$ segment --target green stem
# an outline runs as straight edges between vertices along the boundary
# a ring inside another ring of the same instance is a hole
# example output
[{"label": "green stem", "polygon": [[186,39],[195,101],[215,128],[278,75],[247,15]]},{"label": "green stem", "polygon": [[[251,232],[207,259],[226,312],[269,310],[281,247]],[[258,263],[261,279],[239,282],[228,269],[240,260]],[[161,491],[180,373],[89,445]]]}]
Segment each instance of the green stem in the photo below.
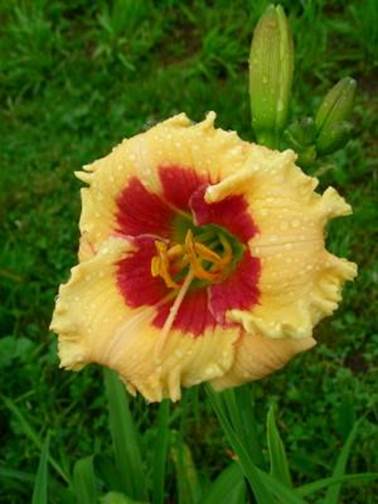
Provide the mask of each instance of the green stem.
[{"label": "green stem", "polygon": [[261,145],[263,145],[272,149],[279,149],[280,142],[279,139],[280,136],[277,131],[268,130],[259,133],[255,136],[257,136],[257,143]]}]

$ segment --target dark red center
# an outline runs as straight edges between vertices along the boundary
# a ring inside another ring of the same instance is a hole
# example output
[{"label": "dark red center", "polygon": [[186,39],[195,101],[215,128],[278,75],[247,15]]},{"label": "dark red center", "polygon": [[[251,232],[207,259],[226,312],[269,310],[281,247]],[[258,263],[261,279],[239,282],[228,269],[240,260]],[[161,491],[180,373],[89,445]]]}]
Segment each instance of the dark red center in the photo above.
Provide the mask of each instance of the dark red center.
[{"label": "dark red center", "polygon": [[[177,216],[184,212],[192,217],[195,225],[202,226],[212,224],[222,228],[245,245],[258,231],[248,210],[247,202],[242,195],[234,195],[214,204],[205,203],[204,195],[210,180],[206,177],[201,177],[191,168],[175,166],[160,166],[159,174],[164,194],[159,196],[147,190],[138,178],[131,178],[117,199],[117,233],[133,238],[136,245],[136,251],[129,254],[118,263],[118,285],[127,305],[134,308],[145,306],[157,306],[157,315],[152,323],[159,328],[163,327],[174,299],[162,302],[172,292],[160,277],[153,277],[151,273],[151,260],[156,254],[155,240],[162,239],[172,241],[176,233]],[[259,301],[258,281],[260,272],[260,260],[253,257],[246,245],[243,254],[230,275],[222,283],[191,288],[186,295],[178,311],[172,327],[195,336],[200,336],[206,328],[213,328],[217,325],[226,326],[225,313],[231,309],[249,309]]]}]

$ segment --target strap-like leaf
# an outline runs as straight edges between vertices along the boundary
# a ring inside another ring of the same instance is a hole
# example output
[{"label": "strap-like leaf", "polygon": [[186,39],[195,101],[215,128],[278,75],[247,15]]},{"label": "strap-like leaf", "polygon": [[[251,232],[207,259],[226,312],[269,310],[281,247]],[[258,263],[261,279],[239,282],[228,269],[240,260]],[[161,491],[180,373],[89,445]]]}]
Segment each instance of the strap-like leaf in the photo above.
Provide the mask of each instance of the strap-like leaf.
[{"label": "strap-like leaf", "polygon": [[236,434],[230,421],[225,408],[221,401],[220,394],[216,393],[210,386],[206,386],[206,388],[210,402],[227,437],[233,449],[237,454],[241,468],[248,481],[255,496],[259,504],[274,504],[275,502],[274,498],[262,480],[259,473],[257,466],[254,465],[248,452],[243,443]]},{"label": "strap-like leaf", "polygon": [[33,474],[22,471],[17,470],[8,468],[3,466],[0,466],[0,480],[5,480],[7,479],[19,481],[22,483],[30,483],[34,482],[35,478]]},{"label": "strap-like leaf", "polygon": [[271,406],[268,413],[267,420],[267,441],[269,453],[271,470],[270,472],[273,477],[289,487],[292,487],[291,478],[285,448],[276,425],[273,406]]},{"label": "strap-like leaf", "polygon": [[170,406],[168,400],[164,400],[160,405],[157,422],[157,435],[154,453],[152,479],[152,485],[153,491],[152,500],[154,504],[163,504],[164,500],[164,490],[166,467],[167,457],[169,442],[169,420]]},{"label": "strap-like leaf", "polygon": [[[332,476],[334,478],[338,478],[344,475],[348,459],[352,444],[356,436],[359,425],[361,421],[360,419],[358,422],[356,422],[349,435],[344,445],[341,450],[336,463]],[[329,488],[326,495],[324,500],[324,504],[338,504],[341,487],[341,483]]]},{"label": "strap-like leaf", "polygon": [[218,504],[221,502],[227,502],[227,504],[245,504],[246,500],[246,486],[244,477],[239,465],[238,463],[233,462],[222,472],[211,486],[207,494],[202,501],[202,504]]},{"label": "strap-like leaf", "polygon": [[105,484],[106,488],[110,488],[115,491],[119,491],[122,492],[122,485],[121,476],[119,475],[113,459],[102,454],[100,455],[94,455],[94,467],[95,473],[101,481],[102,480]]},{"label": "strap-like leaf", "polygon": [[259,470],[260,477],[266,486],[275,497],[275,502],[282,504],[306,504],[301,497],[299,497],[295,490],[287,487],[277,480],[267,472]]},{"label": "strap-like leaf", "polygon": [[249,452],[237,435],[227,414],[227,410],[224,406],[220,397],[222,394],[217,393],[209,386],[206,387],[210,401],[222,427],[233,449],[237,455],[242,470],[249,483],[258,503],[261,504],[276,504],[277,501],[283,504],[304,504],[302,499],[296,494],[294,490],[288,488],[264,471],[260,470],[253,462]]},{"label": "strap-like leaf", "polygon": [[114,372],[105,368],[105,383],[109,409],[109,421],[115,456],[116,466],[121,478],[123,486],[123,491],[132,498],[138,500],[146,500],[147,494],[145,483],[145,475],[143,467],[137,430],[134,423],[129,407],[128,397],[124,386]]},{"label": "strap-like leaf", "polygon": [[[28,421],[24,416],[16,404],[10,399],[2,395],[4,402],[7,407],[15,416],[18,420],[21,428],[25,435],[40,449],[42,449],[42,441],[38,435]],[[59,475],[66,483],[70,483],[69,477],[56,460],[50,455],[48,457],[49,462],[51,465]]]},{"label": "strap-like leaf", "polygon": [[117,492],[110,492],[103,496],[100,500],[101,504],[146,504],[148,503],[143,503],[139,501],[136,501],[128,497],[121,493]]},{"label": "strap-like leaf", "polygon": [[47,488],[48,466],[49,444],[49,433],[44,442],[42,449],[37,472],[35,480],[32,500],[32,504],[47,504]]},{"label": "strap-like leaf", "polygon": [[243,439],[243,445],[247,448],[254,463],[263,469],[264,463],[264,456],[261,448],[257,431],[253,403],[252,388],[248,385],[232,389],[225,390],[221,395],[225,407],[227,411],[234,429],[240,439]]},{"label": "strap-like leaf", "polygon": [[177,438],[172,449],[172,455],[176,469],[176,473],[178,496],[178,504],[195,504],[201,502],[201,497],[202,491],[197,473],[189,447],[178,437]]},{"label": "strap-like leaf", "polygon": [[345,483],[357,481],[366,482],[378,479],[378,473],[355,473],[357,474],[345,475],[340,477],[334,478],[333,477],[321,479],[314,482],[297,487],[296,490],[298,496],[305,497],[321,490],[328,487]]},{"label": "strap-like leaf", "polygon": [[97,502],[97,496],[96,479],[94,471],[93,462],[93,456],[89,456],[80,460],[75,463],[73,477],[74,475],[74,485],[75,493],[77,500],[81,504],[92,504]]}]

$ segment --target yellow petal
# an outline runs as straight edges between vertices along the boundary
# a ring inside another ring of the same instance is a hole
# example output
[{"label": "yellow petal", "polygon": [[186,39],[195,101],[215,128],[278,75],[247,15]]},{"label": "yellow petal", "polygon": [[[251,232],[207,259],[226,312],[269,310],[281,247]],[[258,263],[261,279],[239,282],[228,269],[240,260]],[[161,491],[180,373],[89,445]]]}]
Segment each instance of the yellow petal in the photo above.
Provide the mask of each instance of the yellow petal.
[{"label": "yellow petal", "polygon": [[333,188],[328,188],[322,196],[314,191],[318,183],[317,179],[307,176],[295,164],[296,154],[290,150],[280,152],[254,145],[247,161],[239,171],[208,188],[205,198],[210,202],[219,201],[231,194],[244,194],[248,201],[250,211],[260,232],[249,243],[252,255],[259,258],[261,263],[261,275],[259,281],[260,299],[250,312],[234,310],[228,314],[230,320],[240,323],[247,332],[258,332],[270,338],[310,338],[314,325],[334,311],[341,299],[341,290],[345,281],[353,279],[358,271],[355,264],[336,257],[325,250],[325,227],[329,219],[351,213],[351,208]]},{"label": "yellow petal", "polygon": [[118,288],[115,275],[118,261],[126,254],[133,251],[133,245],[128,241],[118,238],[111,238],[104,242],[95,255],[73,268],[69,282],[60,288],[51,327],[59,336],[59,354],[62,367],[77,370],[92,362],[113,368],[118,372],[130,390],[138,390],[150,401],[158,401],[165,397],[169,397],[173,400],[179,400],[182,386],[187,387],[223,375],[232,365],[234,358],[234,344],[240,333],[238,328],[220,330],[207,329],[204,334],[196,338],[177,330],[171,330],[168,335],[164,347],[157,351],[161,330],[153,326],[152,322],[156,315],[156,307],[147,306],[133,309],[127,306]]},{"label": "yellow petal", "polygon": [[286,338],[274,339],[262,335],[258,333],[248,334],[243,335],[236,345],[236,354],[234,363],[229,372],[219,378],[212,380],[212,385],[219,390],[262,378],[272,373],[281,368],[292,358],[297,354],[311,348],[316,344],[315,340],[310,337],[299,339]]},{"label": "yellow petal", "polygon": [[[245,163],[251,147],[249,143],[242,141],[236,133],[214,128],[215,112],[210,112],[204,121],[197,124],[191,122],[184,114],[180,114],[160,123],[146,132],[125,140],[112,150],[110,154],[84,167],[85,172],[76,172],[77,177],[90,186],[81,190],[82,204],[82,212],[80,220],[80,230],[92,247],[97,248],[99,244],[113,233],[117,227],[115,219],[116,209],[116,199],[132,177],[136,176],[149,191],[160,194],[162,190],[158,174],[159,166],[178,166],[190,168],[202,176],[208,176],[215,182],[234,172]],[[88,257],[85,252],[79,255]]]}]

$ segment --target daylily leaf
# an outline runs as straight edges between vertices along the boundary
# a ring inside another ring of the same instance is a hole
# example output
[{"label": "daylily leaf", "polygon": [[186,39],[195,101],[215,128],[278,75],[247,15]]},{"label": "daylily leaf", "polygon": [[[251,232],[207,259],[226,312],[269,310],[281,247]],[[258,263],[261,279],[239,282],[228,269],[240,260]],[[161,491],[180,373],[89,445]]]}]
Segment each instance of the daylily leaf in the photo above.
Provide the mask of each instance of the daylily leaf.
[{"label": "daylily leaf", "polygon": [[329,486],[338,485],[345,483],[356,481],[366,481],[366,482],[378,479],[378,473],[358,473],[356,474],[347,475],[341,476],[336,478],[332,477],[321,479],[317,481],[297,487],[295,490],[297,494],[302,497],[305,497],[323,489]]},{"label": "daylily leaf", "polygon": [[137,431],[129,408],[128,399],[124,385],[120,381],[115,373],[108,369],[104,369],[106,390],[109,406],[109,420],[115,455],[115,459],[117,468],[124,486],[123,490],[133,498],[142,500],[146,498],[145,473],[144,473]]},{"label": "daylily leaf", "polygon": [[47,504],[47,488],[48,466],[49,444],[49,433],[45,440],[43,445],[39,463],[33,491],[32,504]]},{"label": "daylily leaf", "polygon": [[268,413],[267,420],[267,440],[270,460],[271,468],[271,475],[278,480],[289,487],[292,486],[291,478],[285,448],[276,425],[274,414],[274,407],[271,406]]},{"label": "daylily leaf", "polygon": [[163,504],[164,500],[164,488],[166,468],[167,457],[169,442],[169,433],[170,435],[169,427],[170,405],[168,400],[164,400],[160,405],[157,422],[157,434],[153,462],[152,488],[154,489],[152,499],[154,504]]},{"label": "daylily leaf", "polygon": [[257,431],[255,417],[253,407],[253,399],[251,387],[246,385],[241,387],[229,389],[222,392],[223,402],[231,421],[233,427],[239,438],[243,440],[243,445],[248,448],[251,457],[254,463],[260,467],[264,467],[264,458]]},{"label": "daylily leaf", "polygon": [[101,504],[147,504],[147,503],[139,501],[134,500],[128,497],[121,493],[117,492],[109,492],[104,496],[100,498],[100,500]]},{"label": "daylily leaf", "polygon": [[278,501],[281,504],[305,504],[302,498],[299,497],[295,490],[287,487],[273,477],[269,474],[264,471],[259,470],[260,477],[271,492],[275,497],[274,503]]},{"label": "daylily leaf", "polygon": [[238,456],[240,466],[247,479],[256,498],[259,504],[274,504],[275,502],[274,498],[263,481],[259,473],[257,466],[253,463],[249,454],[242,440],[237,436],[225,408],[221,401],[221,394],[214,392],[210,386],[207,386],[206,389],[212,406],[225,433],[231,446]]},{"label": "daylily leaf", "polygon": [[207,494],[202,500],[202,504],[219,504],[220,502],[227,501],[227,504],[245,504],[246,500],[246,486],[244,477],[239,465],[235,462],[233,462],[222,472],[211,486]]},{"label": "daylily leaf", "polygon": [[76,497],[81,504],[94,504],[97,500],[97,496],[96,479],[94,471],[93,462],[93,455],[79,460],[75,463],[73,475],[74,477],[74,485]]},{"label": "daylily leaf", "polygon": [[176,469],[177,484],[178,490],[178,504],[194,504],[200,502],[202,490],[201,489],[197,473],[189,447],[179,439],[177,438],[174,446],[172,449],[172,454]]},{"label": "daylily leaf", "polygon": [[115,491],[119,491],[122,492],[122,480],[121,476],[118,472],[115,464],[113,459],[102,454],[94,456],[94,466],[96,475],[105,483],[106,488],[110,488]]},{"label": "daylily leaf", "polygon": [[[356,436],[358,428],[362,420],[358,420],[355,424],[348,437],[344,445],[341,450],[334,469],[332,477],[336,478],[340,477],[344,475],[347,462],[352,444]],[[337,504],[339,501],[339,497],[341,489],[341,483],[329,489],[324,500],[324,504]]]}]

